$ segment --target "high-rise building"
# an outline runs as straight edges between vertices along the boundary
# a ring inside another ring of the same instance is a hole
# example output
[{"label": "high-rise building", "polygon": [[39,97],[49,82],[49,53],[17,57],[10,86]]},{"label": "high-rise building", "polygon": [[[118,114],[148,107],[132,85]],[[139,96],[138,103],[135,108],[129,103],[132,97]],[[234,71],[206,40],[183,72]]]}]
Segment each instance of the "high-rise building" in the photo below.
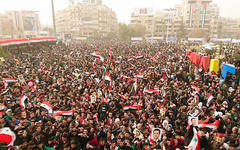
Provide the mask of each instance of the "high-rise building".
[{"label": "high-rise building", "polygon": [[190,32],[196,30],[201,30],[209,37],[217,36],[217,26],[219,15],[219,9],[217,5],[212,3],[212,0],[183,0],[183,22],[185,26],[189,33]]},{"label": "high-rise building", "polygon": [[[89,1],[90,3],[78,3],[71,6],[63,10],[57,12],[56,17],[56,23],[57,33],[60,35],[67,35],[73,37],[71,38],[88,37],[86,38],[107,37],[113,35],[117,33],[117,27],[118,27],[116,15],[112,10],[105,5],[92,3],[94,1]],[[101,2],[100,0],[96,0],[95,2]]]}]

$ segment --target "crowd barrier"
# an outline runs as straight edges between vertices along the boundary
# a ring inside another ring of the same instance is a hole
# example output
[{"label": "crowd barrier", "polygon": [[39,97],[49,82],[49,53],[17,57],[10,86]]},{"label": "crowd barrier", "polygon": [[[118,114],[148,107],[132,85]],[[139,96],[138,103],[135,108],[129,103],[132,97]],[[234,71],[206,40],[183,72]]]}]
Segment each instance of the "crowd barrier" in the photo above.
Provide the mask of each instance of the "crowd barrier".
[{"label": "crowd barrier", "polygon": [[[217,59],[210,59],[210,58],[206,56],[202,56],[199,54],[194,52],[188,51],[186,51],[186,54],[189,58],[191,62],[200,68],[202,68],[205,72],[209,71],[210,72],[215,72],[217,74],[219,72],[220,66],[220,61]],[[236,73],[236,67],[234,65],[230,64],[223,64],[222,69],[222,77],[225,79],[228,73],[235,75]]]}]

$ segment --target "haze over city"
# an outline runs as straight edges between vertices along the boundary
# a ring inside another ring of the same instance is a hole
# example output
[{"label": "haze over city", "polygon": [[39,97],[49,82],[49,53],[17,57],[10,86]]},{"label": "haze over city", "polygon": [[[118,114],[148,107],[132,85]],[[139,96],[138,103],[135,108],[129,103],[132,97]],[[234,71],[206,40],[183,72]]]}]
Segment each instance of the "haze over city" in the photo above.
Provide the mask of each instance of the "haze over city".
[{"label": "haze over city", "polygon": [[[113,11],[115,11],[117,16],[118,22],[122,22],[129,23],[131,14],[136,7],[152,7],[156,10],[161,10],[167,8],[173,8],[175,4],[179,4],[183,1],[181,0],[103,0],[103,4],[107,5],[108,7],[113,9]],[[33,0],[10,0],[6,1],[1,1],[0,10],[0,12],[3,12],[7,10],[29,10],[38,11],[41,23],[41,25],[51,25],[52,23],[51,6],[51,1],[49,0],[43,0],[39,1]],[[218,4],[220,9],[220,16],[224,17],[239,18],[240,18],[240,11],[239,7],[240,5],[240,1],[238,0],[213,0],[213,2]],[[55,0],[55,13],[59,10],[63,9],[69,6],[69,0]]]}]

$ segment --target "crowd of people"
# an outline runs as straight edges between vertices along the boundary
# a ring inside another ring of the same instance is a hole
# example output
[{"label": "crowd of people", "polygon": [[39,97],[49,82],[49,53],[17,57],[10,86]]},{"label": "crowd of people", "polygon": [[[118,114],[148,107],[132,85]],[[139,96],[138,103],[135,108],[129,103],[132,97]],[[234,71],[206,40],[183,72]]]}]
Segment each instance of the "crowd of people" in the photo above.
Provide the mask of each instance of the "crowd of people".
[{"label": "crowd of people", "polygon": [[[0,105],[0,128],[10,128],[15,134],[16,138],[12,144],[0,143],[1,149],[40,150],[159,150],[168,150],[201,149],[205,150],[216,149],[239,149],[240,145],[240,106],[239,65],[235,76],[230,74],[223,80],[221,76],[221,69],[217,74],[213,72],[207,72],[192,63],[185,53],[185,49],[179,44],[170,43],[137,43],[115,42],[84,42],[84,43],[64,45],[65,44],[48,45],[44,44],[12,51],[8,58],[0,64],[1,71],[0,76],[1,85]],[[192,144],[194,136],[197,135],[197,148]],[[194,118],[189,122],[190,117]]]}]

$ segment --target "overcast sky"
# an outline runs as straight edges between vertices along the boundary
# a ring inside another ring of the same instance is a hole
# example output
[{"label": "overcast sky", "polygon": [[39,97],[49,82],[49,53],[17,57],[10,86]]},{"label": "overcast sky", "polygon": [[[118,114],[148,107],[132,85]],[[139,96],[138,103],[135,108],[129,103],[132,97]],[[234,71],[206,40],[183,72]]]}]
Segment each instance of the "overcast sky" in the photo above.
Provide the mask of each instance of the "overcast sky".
[{"label": "overcast sky", "polygon": [[[180,4],[182,0],[103,0],[103,3],[114,10],[116,12],[118,19],[119,22],[122,22],[129,23],[130,19],[131,12],[137,7],[152,7],[156,10],[157,9],[161,9],[174,7],[175,4]],[[0,12],[4,12],[6,10],[30,10],[39,11],[40,20],[42,25],[48,25],[52,24],[51,9],[51,0],[1,0],[0,3]],[[219,4],[220,10],[220,15],[224,17],[240,18],[240,0],[212,0],[216,3]],[[68,0],[54,0],[55,2],[55,11],[60,10],[67,7],[69,5]]]}]

